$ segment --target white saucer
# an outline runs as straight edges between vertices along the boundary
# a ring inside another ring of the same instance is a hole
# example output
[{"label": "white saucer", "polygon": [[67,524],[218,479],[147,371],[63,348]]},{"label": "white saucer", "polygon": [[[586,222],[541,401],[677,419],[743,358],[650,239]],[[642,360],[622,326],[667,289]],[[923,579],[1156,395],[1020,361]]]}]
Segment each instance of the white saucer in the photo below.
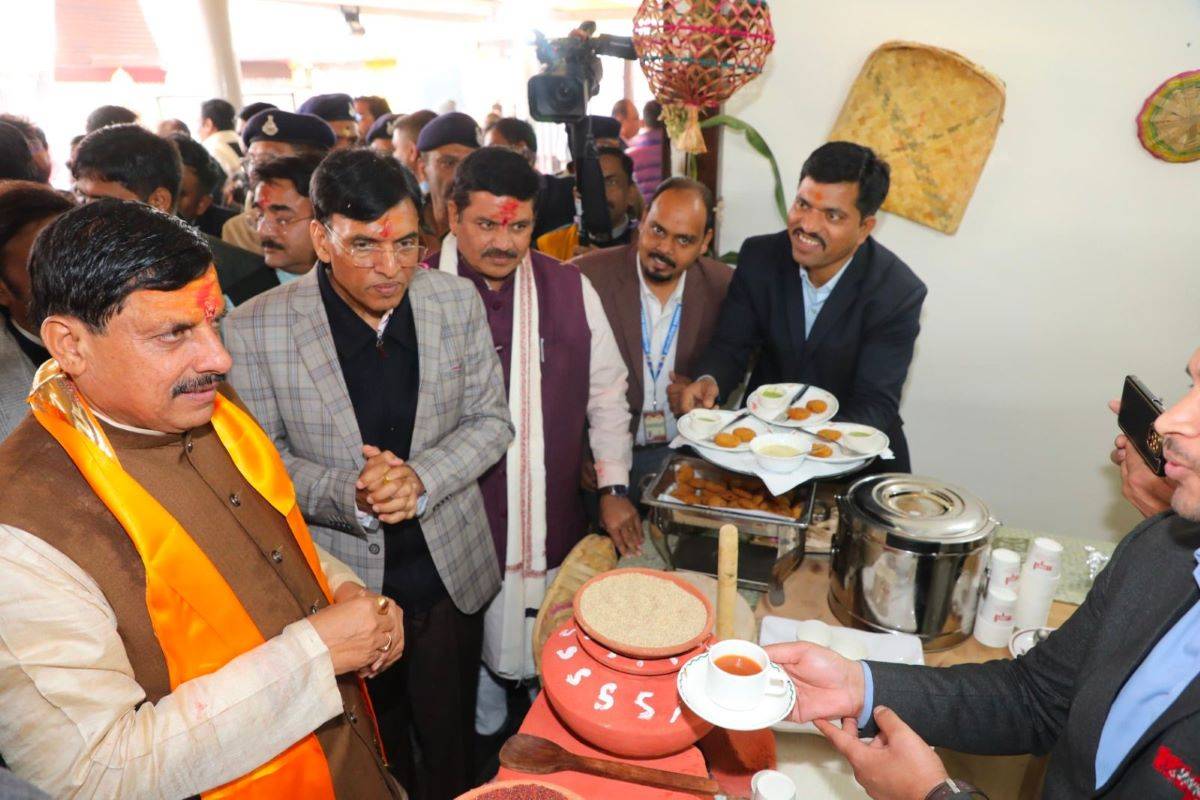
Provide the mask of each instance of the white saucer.
[{"label": "white saucer", "polygon": [[773,663],[769,665],[773,677],[782,678],[788,690],[781,696],[766,695],[757,707],[746,711],[733,711],[719,706],[710,699],[705,690],[705,675],[709,654],[705,652],[692,658],[680,670],[677,679],[677,690],[684,704],[704,720],[719,727],[731,730],[748,731],[768,728],[783,719],[791,712],[796,700],[795,688],[790,679],[779,665]]}]

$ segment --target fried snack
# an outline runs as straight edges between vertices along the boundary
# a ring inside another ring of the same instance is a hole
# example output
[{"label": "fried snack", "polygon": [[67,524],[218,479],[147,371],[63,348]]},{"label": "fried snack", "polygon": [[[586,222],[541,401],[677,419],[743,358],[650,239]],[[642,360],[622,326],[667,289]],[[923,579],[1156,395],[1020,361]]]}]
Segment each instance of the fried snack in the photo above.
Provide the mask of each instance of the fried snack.
[{"label": "fried snack", "polygon": [[725,448],[735,448],[741,444],[742,440],[732,433],[723,432],[716,435],[713,440],[717,446]]},{"label": "fried snack", "polygon": [[807,402],[805,406],[809,411],[815,414],[819,414],[825,412],[828,407],[828,405],[825,400],[815,399]]},{"label": "fried snack", "polygon": [[732,430],[732,434],[742,441],[747,443],[753,440],[757,435],[756,431],[747,427],[737,427]]},{"label": "fried snack", "polygon": [[833,449],[828,445],[820,443],[813,443],[810,451],[810,455],[817,458],[827,458],[833,455]]},{"label": "fried snack", "polygon": [[842,432],[834,429],[822,429],[817,432],[817,436],[827,441],[834,442],[839,441],[842,436]]},{"label": "fried snack", "polygon": [[800,520],[805,510],[803,502],[797,502],[793,505],[789,500],[791,493],[777,497],[771,496],[759,480],[737,475],[721,475],[720,480],[710,480],[699,476],[691,465],[681,464],[676,468],[675,475],[676,480],[670,496],[688,505],[708,507],[718,509],[729,509],[763,511],[794,520]]},{"label": "fried snack", "polygon": [[794,421],[801,421],[810,417],[812,412],[806,408],[796,407],[788,408],[787,415],[788,419]]}]

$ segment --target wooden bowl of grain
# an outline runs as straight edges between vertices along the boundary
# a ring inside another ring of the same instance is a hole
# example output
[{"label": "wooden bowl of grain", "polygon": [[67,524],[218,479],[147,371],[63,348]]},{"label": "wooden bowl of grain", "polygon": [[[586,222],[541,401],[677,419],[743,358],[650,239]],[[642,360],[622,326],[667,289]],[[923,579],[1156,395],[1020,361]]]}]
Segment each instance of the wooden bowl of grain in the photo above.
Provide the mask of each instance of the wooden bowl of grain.
[{"label": "wooden bowl of grain", "polygon": [[456,800],[584,800],[581,796],[560,786],[533,778],[488,783],[459,796]]},{"label": "wooden bowl of grain", "polygon": [[593,577],[580,588],[573,600],[574,618],[584,632],[616,653],[636,658],[667,658],[693,649],[710,637],[714,622],[713,608],[705,595],[689,582],[667,572],[642,568],[624,568],[609,571]]}]

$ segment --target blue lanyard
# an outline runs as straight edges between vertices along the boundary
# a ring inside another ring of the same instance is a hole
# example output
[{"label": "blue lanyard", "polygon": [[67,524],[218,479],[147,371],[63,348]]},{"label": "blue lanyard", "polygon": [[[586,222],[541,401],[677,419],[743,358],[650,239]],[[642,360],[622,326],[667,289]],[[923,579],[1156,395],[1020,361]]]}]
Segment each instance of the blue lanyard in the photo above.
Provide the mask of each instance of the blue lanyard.
[{"label": "blue lanyard", "polygon": [[659,378],[665,366],[665,362],[679,327],[682,305],[682,301],[675,305],[671,323],[664,341],[663,348],[656,367],[651,359],[651,346],[648,320],[644,307],[641,308],[642,347],[647,367],[649,371],[652,385],[656,385]]}]

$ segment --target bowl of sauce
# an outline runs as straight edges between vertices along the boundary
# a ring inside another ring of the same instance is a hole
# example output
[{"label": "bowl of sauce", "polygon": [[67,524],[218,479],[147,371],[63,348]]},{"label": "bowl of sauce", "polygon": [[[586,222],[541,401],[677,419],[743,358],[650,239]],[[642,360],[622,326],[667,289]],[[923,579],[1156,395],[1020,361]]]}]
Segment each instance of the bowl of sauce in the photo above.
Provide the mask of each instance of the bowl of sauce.
[{"label": "bowl of sauce", "polygon": [[757,436],[750,444],[750,449],[757,463],[765,470],[780,473],[790,472],[799,467],[804,460],[808,451],[808,447],[805,441],[795,434],[789,433],[776,433]]}]

